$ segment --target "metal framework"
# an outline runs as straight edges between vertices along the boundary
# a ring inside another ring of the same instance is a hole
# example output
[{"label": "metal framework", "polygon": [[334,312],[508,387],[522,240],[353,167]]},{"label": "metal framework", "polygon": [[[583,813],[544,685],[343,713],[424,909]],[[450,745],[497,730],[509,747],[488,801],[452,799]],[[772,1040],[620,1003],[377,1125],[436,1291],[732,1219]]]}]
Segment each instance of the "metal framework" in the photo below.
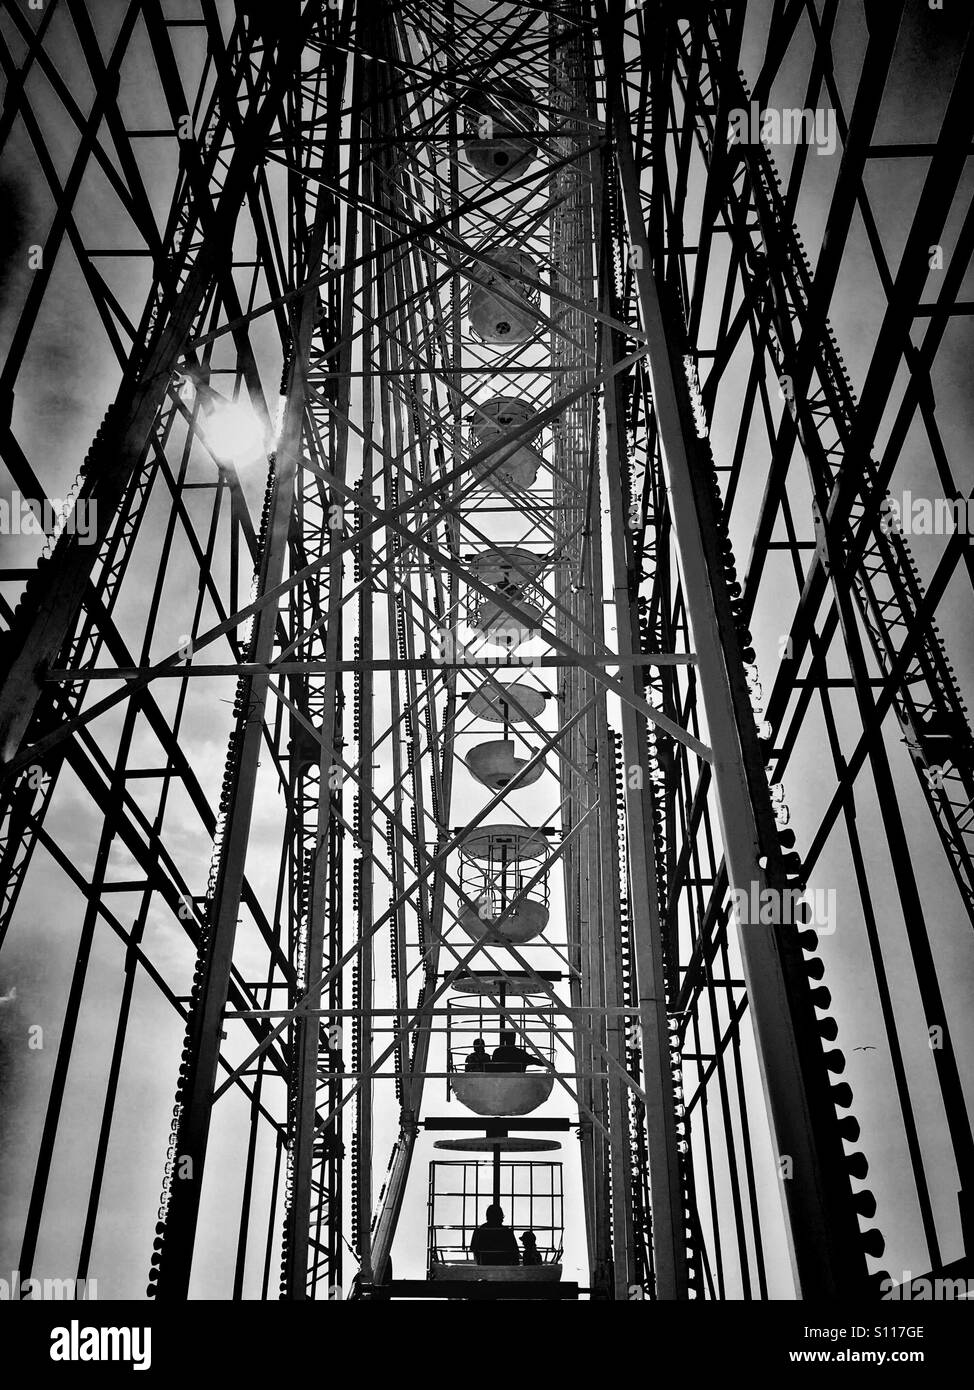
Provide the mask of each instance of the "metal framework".
[{"label": "metal framework", "polygon": [[[966,985],[974,968],[974,743],[965,702],[973,554],[962,526],[914,544],[903,521],[903,487],[962,516],[963,360],[969,328],[972,24],[899,0],[560,0],[528,7],[485,0],[235,3],[225,0],[49,0],[40,10],[9,0],[0,13],[3,179],[20,216],[0,297],[0,455],[5,469],[0,710],[0,1033],[13,1126],[1,1152],[0,1232],[11,1268],[96,1278],[116,1296],[383,1300],[402,1296],[706,1300],[873,1296],[911,1271],[968,1273],[974,1174]],[[523,1268],[469,1287],[462,1259],[488,1200],[508,1193],[517,1210],[549,1212],[535,1283]],[[921,113],[904,119],[918,33],[939,58]],[[472,1018],[488,1043],[523,1051],[523,1064],[463,1063]],[[788,109],[811,139],[745,138],[763,111]],[[47,537],[32,520],[53,497],[67,499]],[[433,1218],[437,1169],[450,1197],[461,1213]],[[832,150],[815,149],[815,113],[833,124]],[[434,1160],[434,1143],[493,1159]]]}]

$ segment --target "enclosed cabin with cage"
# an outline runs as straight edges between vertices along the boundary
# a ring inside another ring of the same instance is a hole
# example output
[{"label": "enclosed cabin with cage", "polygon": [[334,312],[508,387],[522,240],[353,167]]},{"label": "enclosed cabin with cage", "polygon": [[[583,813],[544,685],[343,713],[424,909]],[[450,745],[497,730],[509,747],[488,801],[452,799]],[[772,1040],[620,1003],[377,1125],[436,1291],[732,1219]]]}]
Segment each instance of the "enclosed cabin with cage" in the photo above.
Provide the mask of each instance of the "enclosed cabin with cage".
[{"label": "enclosed cabin with cage", "polygon": [[[506,688],[496,681],[486,683],[479,701],[471,700],[468,705],[468,713],[492,723],[502,722],[502,737],[479,740],[463,752],[463,759],[471,776],[493,792],[519,792],[536,783],[544,773],[545,763],[523,734],[514,735],[516,723],[528,722],[524,715],[524,708],[515,695],[509,699],[506,695]],[[540,712],[543,708],[547,694],[527,688],[534,709]]]},{"label": "enclosed cabin with cage", "polygon": [[550,1098],[554,1084],[554,1051],[556,1034],[544,999],[528,1003],[529,993],[541,993],[541,985],[509,984],[500,975],[491,993],[484,992],[473,1002],[468,994],[459,1001],[448,997],[446,1017],[447,1099],[452,1095],[466,1108],[483,1117],[528,1115]]},{"label": "enclosed cabin with cage", "polygon": [[562,1163],[537,1160],[500,1159],[506,1141],[495,1144],[492,1158],[430,1163],[428,1221],[428,1279],[474,1286],[481,1296],[509,1297],[546,1296],[538,1288],[527,1294],[524,1286],[543,1286],[548,1297],[572,1297],[575,1286],[562,1285],[564,1222]]},{"label": "enclosed cabin with cage", "polygon": [[550,600],[542,584],[548,564],[545,557],[523,547],[497,546],[486,551],[465,556],[466,562],[479,585],[494,591],[496,598],[485,596],[480,589],[469,588],[467,595],[467,620],[486,642],[510,652],[531,640],[544,625],[544,607]]},{"label": "enclosed cabin with cage", "polygon": [[504,823],[479,826],[464,837],[460,845],[460,887],[465,899],[458,913],[459,925],[472,937],[498,945],[527,943],[543,933],[549,922],[549,883],[545,866],[551,853],[549,838],[543,830],[522,825]]},{"label": "enclosed cabin with cage", "polygon": [[513,181],[524,176],[537,156],[537,118],[531,90],[523,83],[513,78],[506,78],[494,84],[491,90],[470,91],[464,100],[464,154],[472,169],[485,181],[503,180]]},{"label": "enclosed cabin with cage", "polygon": [[[494,792],[518,793],[537,783],[546,769],[545,760],[518,725],[532,725],[536,736],[543,737],[544,733],[537,722],[551,693],[522,683],[507,685],[490,677],[479,690],[468,697],[467,711],[473,720],[500,726],[501,737],[484,738],[481,733],[462,753],[463,760],[472,778]],[[478,921],[484,922],[493,914],[481,904],[477,904]]]},{"label": "enclosed cabin with cage", "polygon": [[535,338],[543,324],[541,314],[540,265],[531,253],[518,247],[502,246],[487,246],[482,253],[491,265],[479,264],[471,271],[467,306],[470,328],[475,337],[485,345],[510,345],[527,343]]},{"label": "enclosed cabin with cage", "polygon": [[[512,490],[533,488],[544,460],[537,447],[542,433],[541,428],[532,426],[539,413],[527,399],[516,396],[496,396],[475,407],[475,413],[469,417],[468,445],[472,456],[491,448],[490,454],[480,462],[474,462],[473,471],[475,477],[487,488],[502,493]],[[511,435],[518,436],[508,442]]]}]

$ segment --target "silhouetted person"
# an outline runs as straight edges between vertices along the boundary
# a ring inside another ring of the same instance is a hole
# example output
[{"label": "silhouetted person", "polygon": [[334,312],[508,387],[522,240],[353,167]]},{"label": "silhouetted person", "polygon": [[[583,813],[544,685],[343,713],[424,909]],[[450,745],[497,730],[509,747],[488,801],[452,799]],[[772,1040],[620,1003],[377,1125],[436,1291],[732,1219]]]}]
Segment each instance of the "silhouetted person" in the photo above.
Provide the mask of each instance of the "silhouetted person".
[{"label": "silhouetted person", "polygon": [[483,1038],[476,1038],[473,1044],[473,1050],[467,1057],[465,1063],[465,1072],[481,1072],[486,1070],[489,1060],[487,1055],[485,1042]]},{"label": "silhouetted person", "polygon": [[498,1204],[491,1204],[485,1212],[485,1223],[475,1229],[469,1247],[478,1265],[519,1265],[520,1255],[517,1239],[513,1231],[504,1224],[504,1212]]},{"label": "silhouetted person", "polygon": [[521,1242],[524,1247],[522,1257],[522,1264],[526,1266],[533,1265],[541,1265],[543,1261],[541,1253],[537,1250],[537,1241],[535,1233],[528,1229],[521,1235]]},{"label": "silhouetted person", "polygon": [[529,1059],[528,1054],[520,1047],[515,1044],[515,1033],[511,1031],[501,1031],[500,1036],[500,1044],[493,1052],[491,1058],[491,1070],[513,1072],[525,1072]]}]

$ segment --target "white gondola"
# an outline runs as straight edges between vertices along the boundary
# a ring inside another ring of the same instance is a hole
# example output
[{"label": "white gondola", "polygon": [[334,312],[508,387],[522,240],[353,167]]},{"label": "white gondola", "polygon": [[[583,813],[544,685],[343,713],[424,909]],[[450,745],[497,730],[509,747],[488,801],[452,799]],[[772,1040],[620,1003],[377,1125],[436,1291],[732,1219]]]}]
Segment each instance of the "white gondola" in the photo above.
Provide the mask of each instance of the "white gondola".
[{"label": "white gondola", "polygon": [[502,683],[487,683],[468,697],[468,707],[470,714],[489,722],[513,725],[539,719],[545,708],[546,694],[522,682]]},{"label": "white gondola", "polygon": [[525,788],[538,781],[544,770],[544,765],[540,762],[528,772],[524,771],[531,759],[527,756],[517,757],[517,747],[513,740],[500,739],[488,741],[474,746],[466,754],[464,760],[471,774],[475,779],[494,791],[502,790],[518,778],[517,789]]},{"label": "white gondola", "polygon": [[549,852],[548,838],[543,831],[517,824],[497,823],[478,827],[467,834],[460,845],[463,863],[460,880],[469,900],[460,910],[458,920],[465,931],[474,938],[518,944],[531,940],[543,932],[549,921],[547,885],[544,876],[538,880],[531,867],[547,859]]},{"label": "white gondola", "polygon": [[[544,624],[544,613],[529,597],[534,594],[544,595],[539,585],[546,563],[545,559],[522,547],[499,547],[469,558],[470,568],[480,582],[497,591],[498,599],[489,599],[471,590],[468,607],[469,621],[492,643],[511,649],[531,639]],[[508,605],[516,607],[518,612],[513,614]]]},{"label": "white gondola", "polygon": [[538,311],[539,291],[533,286],[524,283],[523,277],[536,281],[540,279],[540,266],[530,254],[517,248],[505,247],[488,247],[483,252],[493,263],[493,268],[478,264],[470,287],[468,309],[471,329],[482,342],[492,344],[509,344],[530,341],[538,331],[540,324]]},{"label": "white gondola", "polygon": [[509,79],[497,85],[492,93],[477,93],[467,100],[465,115],[467,135],[463,147],[467,160],[478,175],[488,181],[499,179],[512,180],[524,176],[537,154],[537,145],[534,132],[535,120],[531,91],[520,82]]},{"label": "white gondola", "polygon": [[549,909],[542,903],[525,897],[502,917],[493,907],[489,900],[475,907],[464,908],[459,915],[460,926],[474,939],[499,939],[517,945],[533,940],[545,930],[549,920]]},{"label": "white gondola", "polygon": [[[509,484],[526,490],[534,485],[543,460],[534,446],[540,431],[532,435],[523,436],[511,445],[503,445],[481,464],[474,466],[474,473],[478,478],[485,475],[489,486]],[[494,397],[478,408],[478,414],[471,419],[470,444],[473,451],[492,444],[509,431],[527,426],[537,413],[530,404],[516,397]]]},{"label": "white gondola", "polygon": [[487,1117],[529,1114],[547,1101],[553,1091],[554,1077],[550,1072],[487,1072],[455,1073],[450,1079],[451,1088],[458,1101],[476,1114]]}]

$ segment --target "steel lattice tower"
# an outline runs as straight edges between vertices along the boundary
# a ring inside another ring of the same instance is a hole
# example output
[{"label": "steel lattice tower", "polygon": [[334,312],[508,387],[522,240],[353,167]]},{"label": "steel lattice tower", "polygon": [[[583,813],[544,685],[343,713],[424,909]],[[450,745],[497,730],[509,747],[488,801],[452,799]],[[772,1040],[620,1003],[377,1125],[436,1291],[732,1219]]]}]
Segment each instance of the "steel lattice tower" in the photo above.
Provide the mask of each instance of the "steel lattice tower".
[{"label": "steel lattice tower", "polygon": [[[961,516],[969,278],[972,25],[902,0],[651,0],[536,4],[189,0],[51,0],[39,10],[7,0],[0,21],[4,178],[21,209],[1,297],[0,448],[10,502],[68,497],[58,526],[9,525],[2,574],[0,996],[11,1131],[1,1151],[0,1235],[23,1279],[48,1266],[117,1281],[117,1296],[250,1298],[530,1297],[656,1300],[875,1297],[898,1270],[967,1273],[972,1226],[971,1029],[964,998],[974,967],[974,742],[963,694],[974,676],[965,630],[974,562],[963,527],[914,545],[895,502],[905,485]],[[469,1283],[470,1233],[497,1200],[538,1233],[542,1263]],[[741,114],[796,108],[833,121],[834,150],[742,135]],[[940,92],[911,114],[903,94],[918,35],[940,55]],[[59,435],[46,415],[58,365],[86,380]],[[513,1069],[465,1062],[474,1035],[520,1052]]]}]

